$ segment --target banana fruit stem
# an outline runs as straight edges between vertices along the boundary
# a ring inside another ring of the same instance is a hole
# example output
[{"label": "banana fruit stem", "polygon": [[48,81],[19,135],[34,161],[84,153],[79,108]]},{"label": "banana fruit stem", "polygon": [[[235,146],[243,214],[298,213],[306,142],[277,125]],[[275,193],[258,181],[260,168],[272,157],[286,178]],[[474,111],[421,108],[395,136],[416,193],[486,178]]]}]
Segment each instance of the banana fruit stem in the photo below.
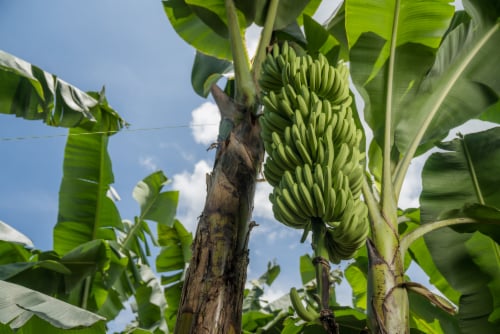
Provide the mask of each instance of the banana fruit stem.
[{"label": "banana fruit stem", "polygon": [[326,229],[322,220],[318,218],[313,218],[311,223],[312,227],[312,246],[315,253],[315,257],[313,260],[316,270],[316,277],[318,289],[318,294],[320,297],[320,320],[325,331],[330,334],[339,334],[339,328],[337,322],[336,324],[334,313],[329,307],[329,302],[330,296],[329,292],[330,286],[330,267],[328,259],[328,253],[325,244],[325,239]]}]

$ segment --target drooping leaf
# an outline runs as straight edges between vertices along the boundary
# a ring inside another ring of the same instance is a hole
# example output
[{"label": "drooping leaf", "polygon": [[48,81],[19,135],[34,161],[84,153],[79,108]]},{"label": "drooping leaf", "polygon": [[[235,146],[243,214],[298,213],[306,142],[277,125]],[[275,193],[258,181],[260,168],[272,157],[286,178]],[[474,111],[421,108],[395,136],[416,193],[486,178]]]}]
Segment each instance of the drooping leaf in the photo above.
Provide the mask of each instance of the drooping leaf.
[{"label": "drooping leaf", "polygon": [[[443,153],[435,153],[428,159],[423,171],[423,190],[421,196],[422,223],[427,223],[440,218],[443,213],[462,208],[464,203],[482,202],[495,208],[500,202],[500,192],[498,192],[500,181],[497,171],[500,167],[500,128],[494,128],[445,143],[439,146],[448,151]],[[500,283],[500,272],[491,269],[491,263],[500,263],[500,247],[489,238],[479,232],[471,233],[459,233],[450,228],[443,228],[427,234],[425,240],[436,266],[452,287],[461,293],[459,305],[459,324],[463,333],[496,332],[500,330],[498,287]]]},{"label": "drooping leaf", "polygon": [[65,329],[70,329],[80,327],[92,327],[96,330],[95,333],[102,333],[104,325],[105,318],[61,301],[57,299],[12,283],[0,281],[0,323],[7,324],[14,329],[21,328],[34,316],[39,318],[55,327]]},{"label": "drooping leaf", "polygon": [[463,23],[449,33],[439,49],[435,63],[422,84],[419,88],[418,97],[401,112],[401,120],[397,126],[395,138],[397,146],[401,152],[405,152],[419,132],[426,131],[419,145],[433,142],[444,138],[450,129],[462,124],[469,119],[480,116],[484,111],[497,102],[500,95],[500,86],[498,79],[500,72],[492,54],[500,53],[500,21],[496,20],[500,17],[500,6],[497,1],[481,1],[470,2],[464,1],[467,11],[473,19],[469,24]]},{"label": "drooping leaf", "polygon": [[203,97],[207,97],[210,91],[211,86],[217,82],[223,75],[233,69],[232,63],[226,60],[220,59],[210,56],[209,56],[197,51],[191,74],[191,82],[194,89],[197,94]]},{"label": "drooping leaf", "polygon": [[[39,68],[21,59],[0,50],[0,113],[14,115],[29,120],[41,120],[50,126],[71,127],[78,126],[88,128],[99,126],[100,131],[117,131],[125,125],[124,120],[119,117],[117,113],[104,102],[104,94],[99,94],[92,96],[65,82],[54,75],[46,72]],[[106,118],[110,120],[107,124],[98,125],[100,118]]]},{"label": "drooping leaf", "polygon": [[163,0],[162,2],[166,14],[177,34],[189,44],[201,52],[214,57],[228,60],[232,60],[231,48],[229,39],[222,37],[208,26],[192,9],[184,0]]},{"label": "drooping leaf", "polygon": [[23,245],[27,247],[33,248],[34,246],[31,240],[26,236],[9,225],[5,223],[2,221],[0,221],[0,240],[6,242],[13,243],[17,243],[21,245]]},{"label": "drooping leaf", "polygon": [[81,244],[97,239],[112,240],[116,239],[114,228],[122,229],[122,225],[120,216],[114,203],[107,195],[110,184],[114,181],[112,172],[111,161],[107,151],[108,135],[100,133],[81,135],[86,131],[76,128],[70,130],[65,150],[63,170],[63,177],[60,188],[59,197],[59,208],[58,221],[54,229],[54,249],[60,254],[65,254]]}]

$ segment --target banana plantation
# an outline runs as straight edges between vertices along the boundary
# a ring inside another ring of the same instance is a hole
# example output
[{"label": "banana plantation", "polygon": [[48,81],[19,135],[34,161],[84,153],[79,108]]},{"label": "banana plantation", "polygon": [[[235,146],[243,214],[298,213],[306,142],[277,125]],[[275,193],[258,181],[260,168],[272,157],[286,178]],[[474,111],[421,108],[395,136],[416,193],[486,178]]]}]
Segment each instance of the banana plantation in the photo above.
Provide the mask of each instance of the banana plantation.
[{"label": "banana plantation", "polygon": [[[322,0],[164,0],[159,7],[178,36],[195,50],[191,81],[195,94],[215,100],[221,116],[212,172],[206,176],[206,201],[193,236],[175,216],[180,193],[164,189],[168,179],[160,170],[140,179],[132,193],[137,205],[137,216],[123,221],[110,191],[114,178],[107,142],[128,124],[107,102],[104,92],[85,92],[14,55],[0,51],[0,113],[68,129],[59,194],[58,218],[53,230],[53,250],[41,251],[7,222],[0,221],[0,333],[104,333],[128,303],[134,303],[134,317],[122,333],[284,333],[386,334],[421,333],[500,333],[500,89],[500,0],[462,0],[458,5],[445,0],[341,0],[326,22],[318,22],[314,16]],[[302,237],[290,242],[311,244],[312,252],[299,258],[302,284],[271,303],[262,301],[263,287],[270,286],[279,274],[279,266],[271,263],[258,280],[248,285],[249,241],[252,237],[255,187],[262,180],[273,187],[269,197],[276,223],[302,232]],[[401,191],[412,160],[426,154],[418,208],[400,209]],[[480,132],[458,134],[453,140],[445,140],[451,130],[474,118],[496,125]],[[351,305],[340,305],[335,294],[341,279],[347,281],[353,292]],[[261,29],[256,54],[249,54],[244,32],[252,26]],[[428,276],[428,285],[412,281],[410,266],[419,268]]]}]

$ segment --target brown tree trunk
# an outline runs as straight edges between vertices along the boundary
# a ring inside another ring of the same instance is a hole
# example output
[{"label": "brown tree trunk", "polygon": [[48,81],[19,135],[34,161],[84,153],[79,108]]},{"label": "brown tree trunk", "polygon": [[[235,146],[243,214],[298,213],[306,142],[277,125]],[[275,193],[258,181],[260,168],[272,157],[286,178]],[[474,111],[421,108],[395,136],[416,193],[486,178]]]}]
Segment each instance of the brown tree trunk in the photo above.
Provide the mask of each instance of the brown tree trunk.
[{"label": "brown tree trunk", "polygon": [[248,109],[237,113],[243,117],[232,131],[229,137],[219,144],[212,173],[207,176],[207,196],[205,206],[200,219],[193,245],[193,254],[183,288],[175,333],[179,334],[190,333],[219,333],[228,334],[241,332],[241,315],[244,289],[248,262],[248,243],[250,230],[252,225],[250,221],[253,205],[256,181],[263,158],[264,149],[259,135],[260,127],[256,118]]}]

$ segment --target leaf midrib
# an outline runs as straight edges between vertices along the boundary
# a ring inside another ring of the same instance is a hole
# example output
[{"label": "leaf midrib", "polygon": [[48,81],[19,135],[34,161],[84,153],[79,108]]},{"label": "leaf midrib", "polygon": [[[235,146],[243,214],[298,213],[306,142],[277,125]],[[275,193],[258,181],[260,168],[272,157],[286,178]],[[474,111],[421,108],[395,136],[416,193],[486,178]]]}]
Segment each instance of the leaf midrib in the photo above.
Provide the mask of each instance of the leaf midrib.
[{"label": "leaf midrib", "polygon": [[497,31],[500,26],[500,22],[498,22],[490,28],[479,41],[475,43],[466,57],[455,66],[456,70],[452,74],[447,83],[436,95],[437,99],[422,125],[412,141],[403,159],[398,167],[394,183],[395,194],[400,193],[405,176],[411,161],[422,139],[435,116],[447,97],[449,93],[466,70],[468,66],[483,47]]}]

